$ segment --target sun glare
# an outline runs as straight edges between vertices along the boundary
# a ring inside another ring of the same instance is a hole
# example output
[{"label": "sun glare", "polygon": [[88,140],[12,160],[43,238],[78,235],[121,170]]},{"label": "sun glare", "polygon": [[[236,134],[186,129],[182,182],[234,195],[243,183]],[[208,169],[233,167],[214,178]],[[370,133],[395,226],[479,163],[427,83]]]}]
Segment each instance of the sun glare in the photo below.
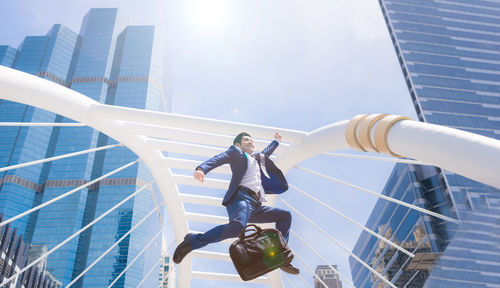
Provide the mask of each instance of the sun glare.
[{"label": "sun glare", "polygon": [[195,28],[199,30],[207,32],[221,29],[226,21],[228,13],[229,0],[196,0],[192,2],[190,12]]}]

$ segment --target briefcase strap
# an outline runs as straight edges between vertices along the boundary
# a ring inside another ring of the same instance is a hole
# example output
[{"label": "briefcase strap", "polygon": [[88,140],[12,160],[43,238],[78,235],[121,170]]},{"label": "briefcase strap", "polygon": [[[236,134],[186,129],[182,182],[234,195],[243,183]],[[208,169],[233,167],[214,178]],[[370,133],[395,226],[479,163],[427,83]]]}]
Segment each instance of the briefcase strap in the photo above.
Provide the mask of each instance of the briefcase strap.
[{"label": "briefcase strap", "polygon": [[[239,237],[242,241],[243,239],[250,238],[260,233],[261,233],[262,229],[256,225],[252,224],[247,224],[242,230],[239,236]],[[248,235],[246,235],[246,232],[250,232],[251,231],[255,231],[255,232]]]}]

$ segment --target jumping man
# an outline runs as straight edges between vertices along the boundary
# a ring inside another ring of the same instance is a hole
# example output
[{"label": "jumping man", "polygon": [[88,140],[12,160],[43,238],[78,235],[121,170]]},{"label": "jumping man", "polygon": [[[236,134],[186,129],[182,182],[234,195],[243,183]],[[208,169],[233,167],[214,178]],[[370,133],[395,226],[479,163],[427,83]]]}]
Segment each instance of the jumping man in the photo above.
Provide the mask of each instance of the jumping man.
[{"label": "jumping man", "polygon": [[[222,203],[226,207],[230,223],[217,226],[206,232],[198,234],[188,233],[176,249],[174,253],[174,262],[179,264],[187,254],[193,250],[201,248],[209,244],[221,241],[228,238],[237,237],[248,222],[255,223],[266,223],[275,222],[276,227],[288,243],[291,220],[291,213],[283,209],[262,205],[266,200],[263,194],[280,194],[288,189],[288,185],[282,173],[269,158],[278,146],[282,139],[280,133],[276,132],[273,141],[259,153],[254,153],[254,145],[251,136],[244,131],[236,136],[228,150],[211,158],[197,167],[192,177],[203,183],[206,174],[217,167],[229,163],[232,172],[232,176],[229,186]],[[299,269],[290,264],[280,267],[284,271],[291,274],[299,274]]]}]

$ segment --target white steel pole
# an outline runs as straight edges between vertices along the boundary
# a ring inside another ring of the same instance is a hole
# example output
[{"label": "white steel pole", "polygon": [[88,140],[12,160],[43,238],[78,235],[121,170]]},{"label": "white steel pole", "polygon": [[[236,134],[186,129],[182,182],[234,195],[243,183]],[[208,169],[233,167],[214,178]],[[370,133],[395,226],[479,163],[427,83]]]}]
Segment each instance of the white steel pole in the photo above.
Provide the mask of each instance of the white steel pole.
[{"label": "white steel pole", "polygon": [[427,214],[441,219],[447,221],[455,223],[459,223],[459,221],[455,219],[443,215],[405,202],[399,200],[364,188],[350,183],[330,176],[325,175],[321,173],[304,168],[295,166],[295,168],[321,177],[356,189],[367,193],[391,202],[397,203],[398,204],[418,211]]},{"label": "white steel pole", "polygon": [[415,255],[391,241],[380,235],[349,217],[318,199],[314,197],[293,185],[290,183],[290,187],[295,190],[319,204],[352,223],[378,239],[391,246],[411,257],[412,259]]},{"label": "white steel pole", "polygon": [[157,233],[143,248],[126,267],[126,268],[121,271],[119,275],[117,275],[113,281],[109,284],[107,288],[109,288],[113,286],[119,279],[136,261],[146,250],[161,234],[168,225],[170,222],[169,220]]},{"label": "white steel pole", "polygon": [[129,200],[147,187],[153,183],[151,182],[146,184],[111,208],[107,211],[81,229],[70,236],[50,250],[32,262],[10,277],[0,284],[0,287],[2,287],[14,279],[19,275],[23,273],[38,263],[42,260],[46,258],[65,244],[73,239],[89,228],[110,213],[127,201]]},{"label": "white steel pole", "polygon": [[319,231],[334,243],[365,267],[383,281],[387,284],[393,288],[397,288],[396,286],[369,265],[362,260],[353,253],[343,245],[331,236],[311,220],[305,216],[287,202],[281,198],[279,196],[278,198],[279,200],[308,222]]},{"label": "white steel pole", "polygon": [[0,122],[0,126],[25,126],[46,127],[81,127],[88,126],[84,123],[48,123],[34,122]]},{"label": "white steel pole", "polygon": [[67,158],[80,155],[89,153],[99,151],[116,147],[121,146],[123,146],[123,144],[116,144],[112,145],[109,145],[80,151],[61,155],[43,159],[28,162],[20,164],[13,165],[0,168],[0,172],[11,170],[34,165],[43,163],[56,160]]},{"label": "white steel pole", "polygon": [[0,227],[1,227],[18,219],[40,209],[60,200],[68,196],[73,194],[78,191],[87,187],[109,176],[127,168],[133,165],[140,160],[136,160],[127,164],[108,173],[89,182],[76,188],[71,190],[44,203],[26,211],[4,221],[0,223]]},{"label": "white steel pole", "polygon": [[115,247],[129,235],[148,218],[155,212],[164,204],[162,202],[161,204],[157,206],[153,209],[144,217],[136,224],[126,233],[111,246],[104,252],[93,262],[83,271],[76,277],[66,286],[65,287],[67,288],[74,284],[79,279],[88,271],[94,266],[106,255]]},{"label": "white steel pole", "polygon": [[319,258],[331,269],[337,273],[344,281],[348,283],[351,287],[356,288],[352,282],[345,276],[342,274],[330,264],[329,263],[326,259],[321,256],[319,252],[318,252],[310,245],[304,240],[296,233],[292,230],[289,231],[301,242],[307,247]]}]

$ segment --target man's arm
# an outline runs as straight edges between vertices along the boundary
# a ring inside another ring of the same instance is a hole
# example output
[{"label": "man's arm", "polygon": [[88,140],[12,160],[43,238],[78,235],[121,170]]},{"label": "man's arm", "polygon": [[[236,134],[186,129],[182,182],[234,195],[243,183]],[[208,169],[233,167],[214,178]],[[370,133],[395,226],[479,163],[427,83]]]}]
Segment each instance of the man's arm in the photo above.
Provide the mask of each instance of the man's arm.
[{"label": "man's arm", "polygon": [[203,183],[205,174],[218,167],[227,163],[229,163],[234,151],[236,149],[234,145],[227,150],[219,154],[214,156],[208,160],[196,167],[195,171],[193,175],[194,179],[199,181]]},{"label": "man's arm", "polygon": [[282,139],[282,137],[279,132],[276,132],[274,136],[275,140],[274,140],[265,148],[260,152],[262,153],[269,157],[270,156],[271,156],[278,146]]}]

